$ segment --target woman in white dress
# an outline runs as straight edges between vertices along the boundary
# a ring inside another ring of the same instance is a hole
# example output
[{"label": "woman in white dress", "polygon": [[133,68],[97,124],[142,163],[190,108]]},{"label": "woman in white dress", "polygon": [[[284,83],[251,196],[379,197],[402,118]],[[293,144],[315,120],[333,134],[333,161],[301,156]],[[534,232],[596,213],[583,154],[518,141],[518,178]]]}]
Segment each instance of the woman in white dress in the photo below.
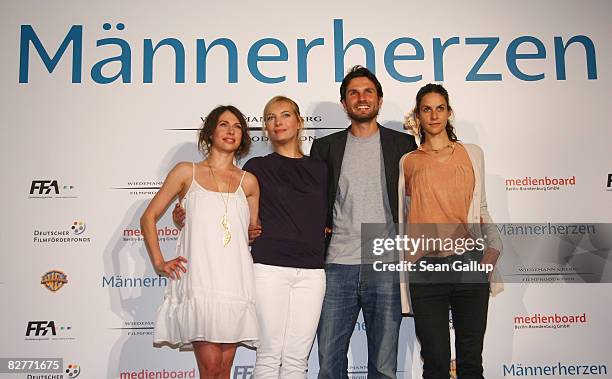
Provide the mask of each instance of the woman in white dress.
[{"label": "woman in white dress", "polygon": [[[259,323],[259,340],[253,378],[260,379],[305,379],[307,375],[308,359],[315,336],[326,286],[325,282],[324,261],[325,254],[326,188],[327,172],[324,162],[303,155],[300,144],[301,131],[305,125],[296,102],[286,96],[275,96],[265,105],[263,113],[264,127],[275,152],[263,157],[255,157],[246,162],[243,168],[257,177],[261,191],[259,209],[260,223],[250,225],[250,238],[254,240],[251,250],[254,263],[257,311]],[[173,213],[174,222],[178,225],[184,225],[185,210],[178,204]]]},{"label": "woman in white dress", "polygon": [[[166,291],[164,301],[157,311],[154,344],[194,350],[201,378],[229,378],[233,360],[238,343],[252,345],[258,338],[257,316],[255,310],[253,263],[248,248],[248,225],[256,223],[258,216],[259,188],[256,177],[235,166],[234,160],[248,151],[250,140],[244,115],[234,106],[218,106],[207,116],[199,133],[198,144],[206,159],[198,163],[180,162],[171,170],[160,190],[150,202],[141,219],[141,226],[152,264],[157,272],[172,279]],[[177,256],[172,259],[165,259],[160,249],[156,231],[156,222],[177,195],[186,211],[185,225],[177,242]]]}]

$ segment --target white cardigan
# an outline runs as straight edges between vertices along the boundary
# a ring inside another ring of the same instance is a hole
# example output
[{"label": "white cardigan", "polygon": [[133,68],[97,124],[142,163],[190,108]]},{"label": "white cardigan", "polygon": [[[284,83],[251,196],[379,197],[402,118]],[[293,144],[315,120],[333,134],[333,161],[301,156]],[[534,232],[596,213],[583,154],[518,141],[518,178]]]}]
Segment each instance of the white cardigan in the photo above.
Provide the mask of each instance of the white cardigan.
[{"label": "white cardigan", "polygon": [[[484,175],[484,155],[482,150],[479,146],[472,144],[463,144],[467,152],[472,165],[475,178],[474,190],[467,218],[468,225],[473,236],[477,238],[486,235],[488,246],[502,252],[502,243],[499,231],[490,216],[488,211],[485,192]],[[410,208],[410,197],[406,195],[405,190],[404,163],[405,157],[414,152],[409,152],[402,157],[399,164],[400,171],[398,185],[398,218],[400,225],[399,230],[405,231],[405,225]],[[408,272],[400,271],[400,289],[401,295],[402,313],[410,313],[410,303],[408,285]],[[490,291],[493,296],[503,291],[503,285],[495,268],[493,274],[493,279],[490,287]],[[405,251],[400,252],[400,259],[405,261]]]}]

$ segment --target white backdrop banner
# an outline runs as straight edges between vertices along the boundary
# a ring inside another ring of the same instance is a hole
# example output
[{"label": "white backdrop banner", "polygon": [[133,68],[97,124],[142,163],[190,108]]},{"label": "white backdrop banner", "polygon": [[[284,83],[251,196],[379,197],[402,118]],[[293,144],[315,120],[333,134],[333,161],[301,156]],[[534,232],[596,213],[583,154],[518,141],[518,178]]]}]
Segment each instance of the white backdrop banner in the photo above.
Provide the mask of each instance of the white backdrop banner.
[{"label": "white backdrop banner", "polygon": [[[612,3],[606,0],[584,2],[561,0],[498,2],[331,1],[287,2],[120,1],[88,2],[70,0],[59,2],[25,0],[0,4],[0,38],[1,128],[0,151],[4,177],[0,291],[2,297],[0,358],[60,358],[56,374],[0,373],[11,378],[175,378],[198,376],[192,353],[152,347],[154,317],[168,279],[158,277],[150,265],[139,227],[139,217],[175,163],[201,160],[195,141],[201,118],[218,104],[234,104],[248,116],[253,144],[249,157],[267,154],[271,148],[261,130],[261,113],[267,99],[283,93],[299,103],[308,128],[302,139],[306,152],[314,139],[345,128],[349,124],[339,101],[339,82],[350,67],[359,63],[375,71],[385,90],[380,124],[399,130],[419,88],[428,82],[440,82],[449,90],[459,139],[482,146],[487,162],[486,185],[490,211],[495,221],[507,223],[611,223],[612,193],[611,129],[609,123],[612,56]],[[523,281],[506,285],[506,291],[491,300],[484,356],[485,377],[612,377],[610,352],[612,305],[611,284],[574,284],[537,280],[542,268],[533,263]],[[420,377],[421,362],[411,317],[402,320],[398,378]],[[366,378],[367,368],[365,325],[361,317],[355,328],[349,353],[350,378]],[[597,260],[603,272],[610,264],[610,234],[599,236],[591,248],[581,252]],[[168,214],[158,224],[158,233],[165,256],[172,256],[178,233]],[[253,369],[254,351],[239,348],[231,377],[250,378]],[[309,363],[309,378],[318,375],[316,343]],[[548,276],[563,276],[562,268],[547,271]]]}]

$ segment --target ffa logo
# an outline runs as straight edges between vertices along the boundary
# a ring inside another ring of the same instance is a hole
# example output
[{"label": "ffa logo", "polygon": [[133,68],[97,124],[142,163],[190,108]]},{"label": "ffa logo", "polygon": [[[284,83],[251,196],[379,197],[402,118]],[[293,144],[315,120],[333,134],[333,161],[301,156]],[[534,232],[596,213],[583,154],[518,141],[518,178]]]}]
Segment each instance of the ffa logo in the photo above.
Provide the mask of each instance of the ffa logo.
[{"label": "ffa logo", "polygon": [[57,291],[61,288],[68,282],[67,275],[63,272],[58,270],[54,270],[48,272],[43,275],[41,279],[41,283],[48,289],[53,292]]}]

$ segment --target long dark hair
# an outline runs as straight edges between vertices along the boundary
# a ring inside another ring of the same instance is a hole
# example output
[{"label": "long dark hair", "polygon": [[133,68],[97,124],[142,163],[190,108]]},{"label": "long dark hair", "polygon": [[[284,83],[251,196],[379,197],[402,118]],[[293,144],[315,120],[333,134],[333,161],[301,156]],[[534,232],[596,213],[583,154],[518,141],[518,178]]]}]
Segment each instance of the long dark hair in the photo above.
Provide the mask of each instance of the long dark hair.
[{"label": "long dark hair", "polygon": [[[424,96],[430,93],[436,93],[442,96],[445,100],[447,104],[449,111],[453,111],[452,110],[449,100],[449,96],[447,91],[442,85],[438,84],[429,83],[418,90],[416,97],[416,105],[413,112],[416,118],[419,113],[421,102]],[[445,129],[449,139],[452,142],[456,142],[458,139],[455,133],[455,129],[451,122],[447,120],[447,124]],[[426,137],[423,128],[420,128],[420,144],[424,143]]]},{"label": "long dark hair", "polygon": [[231,105],[223,105],[215,108],[203,119],[203,125],[198,134],[198,147],[202,154],[206,156],[210,151],[212,144],[212,136],[216,128],[220,115],[227,111],[233,114],[238,119],[241,126],[242,133],[240,145],[235,153],[236,158],[240,158],[248,153],[250,147],[251,141],[248,131],[248,126],[244,115],[239,109]]}]

